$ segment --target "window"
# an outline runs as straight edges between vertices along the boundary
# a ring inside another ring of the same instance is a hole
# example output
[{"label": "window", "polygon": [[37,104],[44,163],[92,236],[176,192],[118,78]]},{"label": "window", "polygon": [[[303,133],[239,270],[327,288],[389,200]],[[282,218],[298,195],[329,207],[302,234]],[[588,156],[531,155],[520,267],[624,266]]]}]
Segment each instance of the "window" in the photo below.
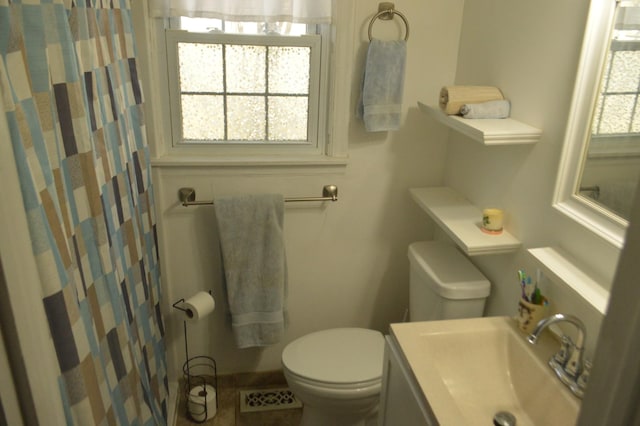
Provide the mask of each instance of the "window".
[{"label": "window", "polygon": [[597,136],[605,136],[635,134],[640,133],[640,7],[621,7],[618,12],[610,46],[606,57],[600,92],[597,102],[592,128],[592,135]]},{"label": "window", "polygon": [[173,146],[213,146],[228,150],[246,149],[272,152],[323,153],[326,96],[322,77],[327,73],[321,68],[327,64],[322,55],[322,34],[308,34],[318,32],[322,26],[285,23],[268,23],[226,22],[215,19],[201,19],[179,18],[170,22],[179,24],[179,30],[166,30],[168,72]]}]

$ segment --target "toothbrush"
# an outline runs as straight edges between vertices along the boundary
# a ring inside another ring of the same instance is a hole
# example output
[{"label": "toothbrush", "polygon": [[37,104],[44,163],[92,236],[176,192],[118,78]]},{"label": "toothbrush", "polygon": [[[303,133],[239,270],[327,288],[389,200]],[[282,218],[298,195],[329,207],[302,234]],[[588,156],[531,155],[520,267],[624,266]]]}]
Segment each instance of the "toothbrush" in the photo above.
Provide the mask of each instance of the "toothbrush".
[{"label": "toothbrush", "polygon": [[532,303],[537,304],[541,304],[542,300],[542,297],[541,292],[538,286],[541,280],[542,276],[541,270],[538,268],[536,271],[536,279]]},{"label": "toothbrush", "polygon": [[526,275],[523,270],[518,270],[518,277],[521,288],[521,293],[522,298],[528,301],[527,296],[525,291],[526,283]]},{"label": "toothbrush", "polygon": [[531,303],[533,303],[533,295],[535,290],[530,277],[527,277],[526,282],[525,290],[526,296],[526,300]]},{"label": "toothbrush", "polygon": [[541,305],[542,300],[542,296],[540,291],[538,287],[536,286],[533,294],[531,303],[538,305]]}]

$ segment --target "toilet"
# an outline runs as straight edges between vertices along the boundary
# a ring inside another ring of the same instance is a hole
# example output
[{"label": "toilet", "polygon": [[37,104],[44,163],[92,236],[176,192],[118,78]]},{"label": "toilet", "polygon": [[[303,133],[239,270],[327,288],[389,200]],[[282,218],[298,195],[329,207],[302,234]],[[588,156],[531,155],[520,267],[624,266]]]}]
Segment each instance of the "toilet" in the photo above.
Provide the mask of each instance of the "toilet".
[{"label": "toilet", "polygon": [[[284,375],[291,390],[303,404],[301,426],[372,426],[376,424],[382,377],[384,349],[384,337],[380,332],[362,328],[336,328],[311,333],[288,343],[282,354],[282,363]],[[490,291],[490,283],[474,265],[454,247],[443,242],[425,241],[410,244],[408,252],[410,268],[409,294],[410,298],[409,313],[411,321],[417,321],[481,317]]]},{"label": "toilet", "polygon": [[409,295],[409,321],[420,321],[470,318],[483,316],[486,299],[490,292],[490,281],[455,247],[442,241],[423,241],[410,244],[408,254],[410,264]]},{"label": "toilet", "polygon": [[337,328],[315,332],[301,337],[286,345],[282,355],[282,362],[284,375],[292,392],[303,404],[301,426],[343,426],[375,424],[380,391],[384,349],[384,336],[378,331],[360,328]]}]

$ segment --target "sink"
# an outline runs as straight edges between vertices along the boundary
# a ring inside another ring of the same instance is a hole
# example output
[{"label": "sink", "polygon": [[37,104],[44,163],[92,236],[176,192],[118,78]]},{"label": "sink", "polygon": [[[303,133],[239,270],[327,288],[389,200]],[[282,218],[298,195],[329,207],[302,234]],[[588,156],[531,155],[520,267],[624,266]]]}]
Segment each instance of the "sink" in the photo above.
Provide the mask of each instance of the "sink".
[{"label": "sink", "polygon": [[417,382],[434,414],[441,425],[490,425],[496,413],[506,411],[515,416],[518,426],[529,425],[572,425],[576,423],[581,402],[561,383],[547,364],[548,360],[560,347],[559,342],[547,332],[535,346],[526,342],[526,334],[518,329],[515,319],[507,317],[486,317],[470,319],[391,324],[391,334],[401,349]]}]

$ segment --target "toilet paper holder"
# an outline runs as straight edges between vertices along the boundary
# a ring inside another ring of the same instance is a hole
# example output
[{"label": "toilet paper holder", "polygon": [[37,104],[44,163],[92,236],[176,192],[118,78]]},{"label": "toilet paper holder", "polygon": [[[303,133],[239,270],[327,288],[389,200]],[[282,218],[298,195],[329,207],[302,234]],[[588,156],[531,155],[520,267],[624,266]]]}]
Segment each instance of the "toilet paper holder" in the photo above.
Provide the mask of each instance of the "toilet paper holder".
[{"label": "toilet paper holder", "polygon": [[[219,409],[217,366],[216,361],[212,357],[200,355],[200,356],[189,357],[187,325],[187,321],[183,320],[185,356],[186,361],[183,365],[184,394],[186,411],[193,421],[197,423],[203,423],[215,415]],[[193,387],[204,387],[211,386],[215,389],[215,408],[211,416],[205,398],[205,403],[201,404],[190,400],[190,393]],[[173,304],[173,308],[181,311],[186,314],[188,310],[181,306],[185,301],[184,297]],[[194,404],[196,407],[202,405],[202,411],[198,411],[197,415],[189,411]],[[212,294],[210,289],[208,294]]]}]

